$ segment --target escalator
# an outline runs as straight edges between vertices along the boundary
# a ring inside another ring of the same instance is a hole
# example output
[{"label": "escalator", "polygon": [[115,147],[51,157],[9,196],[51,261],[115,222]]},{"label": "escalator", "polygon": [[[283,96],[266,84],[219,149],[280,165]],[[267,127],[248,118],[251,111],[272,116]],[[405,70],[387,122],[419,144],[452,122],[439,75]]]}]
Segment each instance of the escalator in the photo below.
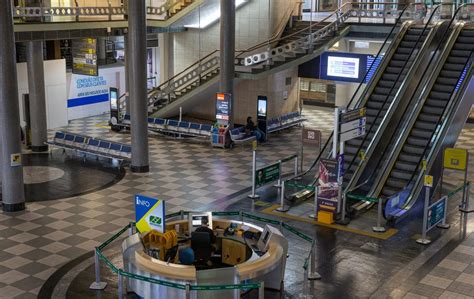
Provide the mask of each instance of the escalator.
[{"label": "escalator", "polygon": [[359,153],[366,150],[376,133],[390,106],[395,98],[411,67],[415,60],[420,58],[418,54],[432,27],[427,27],[426,30],[424,25],[409,25],[395,50],[378,79],[375,83],[371,93],[367,100],[360,107],[366,106],[366,125],[367,131],[366,135],[346,142],[344,151],[345,169],[344,183],[347,184],[352,177],[360,161]]},{"label": "escalator", "polygon": [[[387,164],[385,175],[383,175],[374,191],[373,196],[380,197],[387,199],[396,195],[403,191],[411,193],[415,187],[413,180],[419,171],[423,160],[428,158],[429,151],[443,140],[434,138],[440,132],[442,123],[450,116],[444,114],[450,111],[449,107],[453,106],[458,99],[459,91],[463,77],[466,73],[467,69],[472,67],[472,56],[474,49],[474,28],[461,23],[456,25],[440,60],[440,65],[434,73],[430,84],[419,91],[423,93],[422,101],[407,125],[405,133],[392,158]],[[471,102],[464,105],[472,105],[473,95],[462,100]],[[437,161],[426,161],[431,165]],[[464,81],[470,81],[470,78],[464,78]],[[465,121],[465,117],[456,117]],[[413,195],[412,199],[416,200],[417,196]],[[452,110],[454,114],[460,110]],[[453,132],[457,136],[459,132]]]}]

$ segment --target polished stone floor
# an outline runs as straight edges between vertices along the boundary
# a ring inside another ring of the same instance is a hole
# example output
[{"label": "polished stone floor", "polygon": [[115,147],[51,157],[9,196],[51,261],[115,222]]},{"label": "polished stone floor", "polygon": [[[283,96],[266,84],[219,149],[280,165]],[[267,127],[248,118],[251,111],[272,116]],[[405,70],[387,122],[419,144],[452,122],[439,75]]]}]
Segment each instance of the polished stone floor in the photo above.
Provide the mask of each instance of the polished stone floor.
[{"label": "polished stone floor", "polygon": [[[68,198],[52,201],[41,201],[29,203],[26,211],[15,214],[0,214],[0,298],[35,298],[40,292],[46,297],[63,298],[54,291],[62,288],[71,298],[84,297],[98,297],[108,298],[115,294],[114,278],[103,266],[104,276],[112,282],[102,297],[83,287],[89,285],[93,276],[90,267],[92,263],[91,252],[95,246],[103,242],[133,219],[133,196],[138,193],[167,200],[168,212],[183,210],[244,210],[257,212],[275,199],[264,192],[259,204],[246,198],[250,191],[251,161],[251,150],[246,146],[240,146],[231,151],[210,148],[208,143],[184,142],[151,135],[150,140],[151,172],[147,174],[133,174],[127,171],[125,177],[116,184],[107,188]],[[405,281],[420,281],[436,266],[429,262],[443,259],[460,243],[455,239],[459,232],[459,221],[455,212],[452,219],[453,228],[448,231],[437,231],[433,233],[434,243],[427,248],[417,244],[413,240],[417,231],[400,229],[400,233],[386,241],[292,221],[286,222],[315,237],[318,245],[317,269],[323,276],[323,280],[312,283],[312,293],[319,298],[386,298],[398,288],[400,297],[413,293]],[[285,282],[286,288],[285,297],[294,298],[303,291],[303,276],[302,265],[309,248],[308,244],[295,236],[289,235],[291,249]],[[258,156],[259,165],[275,161],[295,153],[299,147],[300,129],[296,128],[273,136],[267,143],[259,147]],[[130,135],[126,133],[113,133],[105,127],[106,117],[101,116],[74,121],[65,129],[78,133],[129,143]],[[332,111],[319,108],[305,108],[304,113],[309,119],[308,125],[321,129],[325,138],[332,123]],[[459,142],[460,146],[472,149],[474,129],[468,126],[463,132]],[[106,254],[117,259],[119,249],[115,248]],[[305,148],[305,152],[310,156],[313,149]],[[288,165],[284,170],[291,171],[293,165]],[[309,156],[304,164],[311,162]],[[277,294],[268,294],[269,299]]]}]

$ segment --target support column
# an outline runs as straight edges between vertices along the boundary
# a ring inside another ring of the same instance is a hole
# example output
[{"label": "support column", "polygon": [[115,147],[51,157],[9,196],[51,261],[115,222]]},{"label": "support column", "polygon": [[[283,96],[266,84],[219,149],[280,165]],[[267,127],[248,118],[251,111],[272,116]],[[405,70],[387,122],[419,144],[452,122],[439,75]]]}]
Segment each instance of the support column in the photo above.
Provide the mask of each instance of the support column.
[{"label": "support column", "polygon": [[145,0],[135,0],[129,2],[128,6],[129,10],[129,55],[130,61],[129,61],[131,73],[130,80],[131,120],[132,154],[132,161],[131,168],[132,172],[144,173],[149,171],[148,129],[147,124],[148,110],[147,87],[147,73],[146,68],[147,64],[146,19],[146,5]]},{"label": "support column", "polygon": [[125,93],[129,93],[126,96],[125,103],[125,107],[126,113],[130,115],[130,93],[129,95],[130,89],[130,77],[131,73],[130,66],[130,60],[129,41],[128,34],[127,32],[124,36],[124,40],[125,60],[125,86],[126,88]]},{"label": "support column", "polygon": [[159,84],[166,82],[174,76],[174,40],[173,33],[167,32],[168,33],[163,33],[159,35],[159,42],[160,64],[160,80]]},{"label": "support column", "polygon": [[16,63],[15,44],[11,1],[0,1],[0,107],[0,124],[1,170],[3,211],[12,212],[20,211],[25,209],[25,201],[23,177],[23,171],[22,166],[11,166],[15,163],[11,163],[12,155],[21,153],[19,103]]},{"label": "support column", "polygon": [[220,92],[232,94],[232,100],[230,104],[230,117],[229,122],[232,127],[234,121],[234,87],[235,65],[235,21],[236,17],[235,8],[235,0],[221,0],[220,3],[221,7],[220,30]]},{"label": "support column", "polygon": [[43,45],[42,41],[31,41],[27,43],[27,61],[28,77],[29,97],[30,109],[31,131],[31,148],[33,152],[43,152],[48,150],[47,139],[47,124],[46,101],[45,84],[43,58]]}]

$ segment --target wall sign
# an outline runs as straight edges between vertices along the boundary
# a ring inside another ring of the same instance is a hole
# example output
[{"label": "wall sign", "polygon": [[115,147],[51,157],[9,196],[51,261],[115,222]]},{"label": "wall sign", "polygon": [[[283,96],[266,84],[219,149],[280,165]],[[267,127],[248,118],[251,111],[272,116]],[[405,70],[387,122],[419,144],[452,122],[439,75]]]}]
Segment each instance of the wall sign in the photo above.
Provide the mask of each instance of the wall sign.
[{"label": "wall sign", "polygon": [[21,154],[19,153],[14,153],[16,154],[11,154],[11,156],[10,163],[11,167],[18,167],[22,165],[22,161]]}]

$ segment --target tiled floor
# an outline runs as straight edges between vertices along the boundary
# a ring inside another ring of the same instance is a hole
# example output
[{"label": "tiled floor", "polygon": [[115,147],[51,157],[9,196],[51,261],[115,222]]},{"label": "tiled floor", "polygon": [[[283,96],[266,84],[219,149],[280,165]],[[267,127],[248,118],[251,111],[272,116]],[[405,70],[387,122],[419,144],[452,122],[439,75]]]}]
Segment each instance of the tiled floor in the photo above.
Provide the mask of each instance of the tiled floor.
[{"label": "tiled floor", "polygon": [[406,294],[404,298],[436,298],[451,299],[474,298],[474,234],[472,234],[443,260],[427,275]]},{"label": "tiled floor", "polygon": [[[45,280],[55,271],[64,264],[91,250],[129,222],[134,220],[133,196],[138,193],[166,200],[168,212],[183,210],[198,210],[250,186],[251,172],[251,150],[247,147],[238,147],[230,151],[219,149],[212,149],[208,143],[198,143],[182,142],[155,136],[151,136],[150,141],[151,172],[146,174],[134,174],[127,172],[125,178],[112,187],[96,192],[76,197],[52,201],[29,203],[26,211],[12,215],[0,213],[0,298],[22,298],[35,297]],[[299,127],[270,137],[270,141],[258,148],[258,162],[263,164],[294,154],[299,140]],[[121,142],[130,143],[130,135],[126,133],[114,133],[104,126],[107,119],[105,115],[74,121],[64,130]],[[330,127],[332,116],[329,111],[307,110],[306,115],[313,126],[327,131]]]},{"label": "tiled floor", "polygon": [[[161,137],[150,137],[151,172],[147,174],[133,174],[128,172],[123,180],[110,188],[76,197],[53,201],[38,202],[27,204],[27,211],[12,215],[0,214],[0,298],[34,298],[43,284],[53,272],[66,263],[91,250],[133,219],[133,196],[138,193],[158,197],[167,201],[168,212],[182,210],[198,210],[205,209],[218,201],[222,207],[223,199],[228,198],[237,192],[250,187],[251,163],[251,150],[247,147],[238,147],[230,151],[212,148],[206,143],[181,142]],[[467,247],[460,247],[458,251],[453,252],[448,258],[459,263],[448,262],[451,271],[458,271],[460,275],[447,278],[452,280],[449,286],[439,273],[448,271],[445,270],[434,272],[424,282],[437,283],[437,288],[447,286],[440,294],[447,291],[456,292],[467,291],[472,268],[472,258],[462,274],[460,270],[472,255],[466,254]],[[259,147],[258,160],[260,164],[271,162],[295,153],[298,149],[300,138],[300,129],[296,128],[279,134],[272,135],[268,142]],[[126,133],[114,133],[103,126],[107,117],[100,116],[74,121],[65,129],[78,133],[129,143],[130,135]],[[330,110],[320,110],[307,108],[304,113],[308,120],[308,124],[323,131],[323,141],[327,138],[333,117]],[[472,128],[466,128],[462,134],[459,145],[472,149],[474,142]],[[306,148],[306,164],[309,164],[312,149]],[[438,290],[431,287],[430,291],[437,294]],[[409,293],[418,294],[414,289]],[[287,171],[293,169],[289,164]]]}]

